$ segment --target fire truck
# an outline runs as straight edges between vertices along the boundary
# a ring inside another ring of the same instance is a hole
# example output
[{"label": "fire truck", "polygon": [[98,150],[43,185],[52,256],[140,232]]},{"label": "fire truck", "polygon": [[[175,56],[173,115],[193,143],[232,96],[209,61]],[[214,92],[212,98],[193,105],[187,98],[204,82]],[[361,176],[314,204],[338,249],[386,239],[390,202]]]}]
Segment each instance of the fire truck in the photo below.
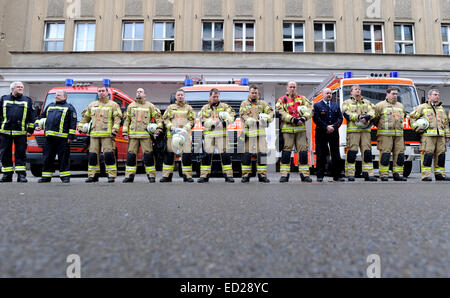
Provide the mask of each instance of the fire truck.
[{"label": "fire truck", "polygon": [[[388,74],[371,73],[369,77],[354,77],[352,72],[346,72],[343,76],[331,75],[309,96],[316,103],[322,100],[322,90],[329,87],[332,91],[332,100],[342,105],[345,100],[350,98],[350,89],[352,85],[358,85],[361,87],[362,97],[369,100],[375,105],[386,99],[386,91],[389,86],[396,86],[399,90],[398,101],[404,105],[407,115],[404,120],[404,138],[406,147],[405,154],[404,176],[408,177],[412,169],[412,162],[420,157],[419,144],[420,146],[420,136],[412,130],[409,124],[409,114],[420,104],[416,88],[412,80],[405,78],[400,78],[398,72],[392,72]],[[344,121],[339,130],[340,138],[340,154],[342,159],[345,160],[347,151],[346,144],[346,136],[347,122],[344,117]],[[311,121],[309,130],[310,138],[310,151],[311,163],[314,168],[316,164],[315,147],[315,123]],[[374,164],[374,168],[378,168],[379,152],[376,146],[377,127],[372,126],[371,136],[372,146],[372,153]],[[361,153],[358,152],[356,168],[356,174],[360,177],[362,171],[361,167]]]},{"label": "fire truck", "polygon": [[[241,177],[241,155],[243,147],[243,140],[241,137],[244,131],[244,123],[239,117],[239,111],[242,101],[248,98],[249,86],[249,81],[246,77],[239,80],[232,80],[225,84],[207,84],[202,76],[193,77],[191,76],[186,76],[184,87],[180,88],[185,91],[185,99],[186,103],[192,106],[197,115],[195,124],[191,131],[191,137],[193,157],[193,170],[198,177],[200,174],[200,167],[203,154],[203,127],[198,115],[202,107],[209,102],[209,93],[211,89],[215,88],[220,91],[220,101],[228,104],[236,111],[236,118],[234,122],[227,126],[228,133],[227,138],[228,144],[231,149],[233,170],[235,177]],[[212,170],[211,175],[214,176],[222,175],[220,157],[217,151],[213,154]],[[171,97],[171,103],[176,102],[173,94]],[[179,160],[179,155],[176,159]]]},{"label": "fire truck", "polygon": [[[43,112],[48,105],[55,102],[56,90],[63,90],[67,92],[67,102],[73,105],[77,112],[77,121],[81,121],[82,113],[89,104],[97,99],[97,87],[92,86],[88,83],[76,83],[71,79],[67,79],[64,87],[55,87],[48,91],[45,98],[41,112]],[[45,142],[45,134],[43,130],[35,131],[33,135],[27,138],[27,161],[30,165],[30,169],[33,175],[37,177],[41,176],[43,163],[43,149]],[[70,156],[70,164],[71,170],[78,170],[87,171],[88,163],[88,156],[89,136],[81,133],[77,132],[74,140],[70,146],[71,153]],[[127,106],[135,100],[123,92],[118,89],[111,87],[111,83],[109,79],[103,79],[103,85],[108,88],[110,99],[118,103],[121,108],[123,114],[126,110]],[[121,128],[115,139],[116,149],[116,155],[118,166],[124,166],[127,156],[127,145],[128,141],[123,138]],[[104,173],[104,165],[102,162],[101,168]],[[143,157],[139,155],[139,160]]]}]

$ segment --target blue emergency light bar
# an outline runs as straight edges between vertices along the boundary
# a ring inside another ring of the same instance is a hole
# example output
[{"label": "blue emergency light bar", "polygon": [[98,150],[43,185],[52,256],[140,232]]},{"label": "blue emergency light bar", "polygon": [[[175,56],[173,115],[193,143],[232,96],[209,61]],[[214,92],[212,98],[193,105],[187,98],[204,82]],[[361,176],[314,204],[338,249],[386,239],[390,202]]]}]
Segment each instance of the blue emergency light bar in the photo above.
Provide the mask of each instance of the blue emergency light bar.
[{"label": "blue emergency light bar", "polygon": [[344,75],[344,79],[349,79],[353,77],[353,73],[351,72],[345,72]]},{"label": "blue emergency light bar", "polygon": [[188,78],[186,79],[185,80],[185,87],[192,87],[193,85],[193,80],[189,78]]},{"label": "blue emergency light bar", "polygon": [[103,86],[107,87],[111,87],[111,80],[109,79],[103,79]]},{"label": "blue emergency light bar", "polygon": [[240,82],[241,86],[249,86],[249,79],[247,78],[241,78]]},{"label": "blue emergency light bar", "polygon": [[397,72],[391,72],[390,75],[391,78],[398,78],[399,77],[399,73]]},{"label": "blue emergency light bar", "polygon": [[65,82],[65,86],[68,87],[72,87],[74,82],[73,79],[66,79]]}]

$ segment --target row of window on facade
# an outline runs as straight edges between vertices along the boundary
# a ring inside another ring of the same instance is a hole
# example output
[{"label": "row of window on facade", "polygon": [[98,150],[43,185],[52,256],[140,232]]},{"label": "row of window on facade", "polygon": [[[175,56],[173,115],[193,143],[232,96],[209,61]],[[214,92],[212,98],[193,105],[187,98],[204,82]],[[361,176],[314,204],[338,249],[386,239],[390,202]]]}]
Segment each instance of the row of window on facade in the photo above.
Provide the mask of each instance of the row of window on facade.
[{"label": "row of window on facade", "polygon": [[[304,23],[296,22],[284,22],[283,27],[283,52],[305,52],[305,28]],[[224,22],[202,22],[202,51],[224,51]],[[175,22],[155,22],[153,28],[152,51],[174,51]],[[144,47],[144,22],[124,22],[122,29],[122,51],[142,51]],[[336,32],[334,23],[314,23],[314,52],[335,52],[336,44]],[[255,24],[251,22],[235,22],[233,32],[233,51],[255,51]],[[384,24],[370,24],[363,24],[364,48],[365,53],[385,53]],[[415,54],[415,48],[414,25],[410,24],[394,24],[395,52],[399,54]],[[92,22],[85,23],[77,22],[75,28],[74,51],[93,51],[95,47],[95,36],[96,24]],[[44,51],[63,51],[64,43],[65,22],[48,22],[45,27],[44,44]],[[444,55],[450,55],[450,25],[441,25],[443,51]]]}]

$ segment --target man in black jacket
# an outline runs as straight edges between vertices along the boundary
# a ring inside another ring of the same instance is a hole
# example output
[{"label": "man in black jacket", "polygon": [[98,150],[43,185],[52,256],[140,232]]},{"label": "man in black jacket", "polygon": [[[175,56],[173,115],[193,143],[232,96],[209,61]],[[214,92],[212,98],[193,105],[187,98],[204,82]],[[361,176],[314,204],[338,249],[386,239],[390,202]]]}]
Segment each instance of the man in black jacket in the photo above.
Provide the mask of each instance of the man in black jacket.
[{"label": "man in black jacket", "polygon": [[331,89],[325,88],[322,92],[323,100],[315,104],[314,105],[313,121],[316,123],[316,133],[315,137],[317,160],[317,181],[322,182],[324,177],[325,167],[327,160],[327,156],[330,151],[331,154],[332,164],[333,180],[337,182],[342,182],[345,180],[340,177],[341,167],[341,161],[339,149],[339,132],[338,130],[342,123],[343,119],[339,104],[331,101],[332,95]]},{"label": "man in black jacket", "polygon": [[[34,131],[35,114],[33,110],[33,103],[31,98],[23,95],[24,87],[21,82],[15,82],[10,85],[11,94],[0,97],[0,107],[2,111],[0,114],[0,133],[1,137],[0,146],[0,153],[2,164],[2,168],[3,176],[0,182],[12,182],[13,173],[16,172],[18,176],[17,182],[28,182],[26,178],[26,159],[27,137],[31,135]],[[13,141],[15,146],[15,165],[13,165],[12,154]]]},{"label": "man in black jacket", "polygon": [[62,90],[57,90],[55,96],[55,103],[49,104],[36,122],[35,126],[37,131],[45,128],[46,141],[44,147],[44,165],[42,174],[42,178],[37,183],[46,183],[50,182],[54,171],[54,165],[56,154],[58,154],[59,164],[59,170],[60,178],[63,183],[70,183],[70,167],[69,163],[70,159],[70,145],[75,137],[75,132],[77,121],[77,114],[75,109],[71,104],[67,103],[67,93]]}]

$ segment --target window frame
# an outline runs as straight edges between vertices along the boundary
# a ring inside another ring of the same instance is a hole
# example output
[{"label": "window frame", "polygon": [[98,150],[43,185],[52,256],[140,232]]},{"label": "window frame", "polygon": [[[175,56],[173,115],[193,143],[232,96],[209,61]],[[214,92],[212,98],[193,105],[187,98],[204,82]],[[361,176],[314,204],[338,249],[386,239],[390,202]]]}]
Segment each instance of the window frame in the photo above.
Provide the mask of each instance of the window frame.
[{"label": "window frame", "polygon": [[[201,42],[201,47],[202,51],[211,52],[222,52],[224,51],[225,43],[224,39],[225,35],[225,24],[223,20],[204,20],[202,21]],[[211,39],[205,39],[204,36],[204,24],[206,23],[211,23],[212,25],[212,30],[211,28],[212,35]],[[222,35],[221,39],[216,38],[215,33],[215,24],[217,23],[221,23],[222,25]],[[211,47],[212,49],[210,51],[206,50],[204,50],[203,45],[204,40],[205,41],[211,41]],[[217,42],[222,40],[223,46],[222,50],[215,50],[215,45],[214,47],[215,42]]]},{"label": "window frame", "polygon": [[[321,29],[322,35],[322,39],[318,40],[315,39],[315,27],[314,30],[314,52],[319,53],[335,53],[336,51],[336,39],[337,41],[336,34],[336,24],[335,22],[323,21],[317,21],[319,22],[314,22],[313,25],[314,27],[317,23],[322,25],[322,31]],[[333,39],[326,39],[326,31],[325,26],[330,24],[333,25]],[[333,41],[334,45],[334,51],[332,52],[327,52],[326,49],[326,44],[332,41]],[[322,44],[322,51],[316,51],[315,46],[316,41],[317,42],[321,42]]]},{"label": "window frame", "polygon": [[[443,41],[442,39],[442,54],[445,55],[450,55],[450,24],[441,24],[441,40],[442,38],[442,28],[446,28],[447,30],[447,41]],[[448,54],[445,54],[444,51],[444,46],[447,45],[448,47]]]},{"label": "window frame", "polygon": [[[401,47],[401,50],[403,50],[399,53],[395,52],[395,54],[401,54],[406,55],[405,46],[407,44],[412,44],[413,46],[413,53],[408,55],[412,55],[416,54],[415,43],[415,35],[414,24],[404,23],[394,23],[394,49],[395,51],[395,47],[398,43]],[[405,26],[411,26],[411,29],[412,41],[408,41],[403,38],[405,38],[405,34],[404,29]],[[396,26],[401,26],[401,40],[395,40],[395,32]]]},{"label": "window frame", "polygon": [[[175,25],[175,21],[155,20],[153,21],[152,44],[152,51],[163,52],[170,52],[175,51],[175,34],[176,30]],[[155,24],[157,23],[162,23],[163,25],[163,38],[155,38]],[[167,38],[166,35],[167,31],[166,30],[166,25],[167,23],[171,23],[173,24],[174,32],[174,37],[172,38]],[[155,50],[153,45],[154,41],[163,41],[163,50]],[[166,50],[165,47],[165,41],[173,41],[173,49],[171,50]]]},{"label": "window frame", "polygon": [[[59,51],[51,51],[45,50],[46,46],[46,43],[51,42],[62,42],[62,50],[60,51],[64,51],[65,35],[65,29],[66,29],[65,25],[65,21],[47,21],[44,23],[44,27],[43,46],[43,51],[46,52],[61,52]],[[52,25],[50,24],[63,25],[64,27],[64,31],[63,29],[64,35],[62,39],[60,39],[56,38],[54,39],[51,38],[49,39],[46,38],[49,25]]]},{"label": "window frame", "polygon": [[[144,49],[145,26],[145,24],[143,20],[137,21],[130,20],[126,20],[122,22],[122,51],[124,51],[124,41],[131,42],[131,50],[126,50],[129,51],[143,51]],[[137,39],[135,35],[136,33],[136,25],[137,23],[142,24],[143,28],[143,34],[142,39]],[[124,38],[125,28],[126,23],[127,24],[132,24],[132,38]],[[135,50],[135,42],[137,42],[138,41],[142,41],[142,50]]]},{"label": "window frame", "polygon": [[[234,22],[233,23],[233,52],[237,51],[236,50],[235,47],[236,41],[242,40],[242,46],[243,44],[242,51],[239,52],[250,52],[245,48],[247,48],[246,44],[248,40],[246,34],[247,28],[247,24],[252,24],[253,26],[253,49],[252,53],[256,51],[256,23],[253,21],[236,21]],[[243,24],[242,35],[242,39],[236,40],[236,33],[235,35],[236,28],[236,24]]]},{"label": "window frame", "polygon": [[[283,48],[283,52],[291,52],[291,51],[285,51],[284,48],[284,42],[292,42],[292,48],[292,52],[296,52],[295,49],[295,43],[300,41],[303,45],[303,51],[300,52],[304,52],[306,51],[305,32],[305,22],[303,21],[292,21],[286,20],[288,21],[283,21],[282,38]],[[296,39],[295,36],[295,24],[301,24],[302,26],[303,35],[303,39]],[[286,24],[290,24],[291,34],[291,38],[287,39],[284,38],[284,25]]]},{"label": "window frame", "polygon": [[[95,37],[97,32],[96,27],[96,21],[78,21],[76,22],[75,23],[74,38],[73,51],[76,52],[88,52],[95,51],[95,43],[96,39]],[[88,50],[86,49],[87,45],[87,41],[88,31],[89,26],[86,26],[83,38],[84,38],[83,50],[78,50],[76,49],[77,45],[77,41],[78,27],[79,24],[83,24],[87,25],[89,24],[93,24],[95,25],[94,28],[95,32],[94,33],[94,39],[93,48],[92,50]]]},{"label": "window frame", "polygon": [[[385,47],[385,40],[384,27],[384,23],[373,23],[369,22],[371,23],[363,23],[363,50],[365,54],[369,54],[365,52],[364,45],[368,43],[372,44],[371,45],[371,53],[374,54],[383,54],[386,52]],[[375,31],[374,26],[381,26],[382,39],[381,44],[382,42],[382,53],[380,53],[376,52],[375,45],[376,43],[380,43],[380,41],[375,41]],[[370,26],[370,30],[371,38],[370,42],[364,40],[364,26]]]}]

